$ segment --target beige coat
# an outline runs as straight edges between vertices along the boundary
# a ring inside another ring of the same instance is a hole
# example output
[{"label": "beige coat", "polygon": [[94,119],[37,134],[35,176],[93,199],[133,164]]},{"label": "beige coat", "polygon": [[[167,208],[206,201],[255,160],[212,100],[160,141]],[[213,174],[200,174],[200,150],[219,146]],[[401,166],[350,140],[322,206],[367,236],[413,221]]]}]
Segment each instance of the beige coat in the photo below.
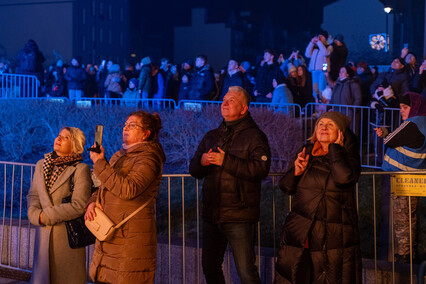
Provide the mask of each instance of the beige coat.
[{"label": "beige coat", "polygon": [[[34,176],[30,190],[27,196],[29,221],[36,226],[35,245],[34,252],[33,271],[31,283],[40,284],[72,284],[87,283],[87,276],[85,267],[86,255],[84,248],[76,249],[72,249],[69,247],[66,229],[63,221],[71,220],[84,214],[84,208],[90,196],[91,184],[90,168],[87,164],[79,163],[74,166],[68,166],[55,182],[49,192],[46,189],[43,171],[43,164],[44,160],[40,160],[36,166]],[[71,185],[70,178],[72,176],[74,184],[74,190],[71,203],[62,204],[62,199],[70,194],[70,189]],[[44,225],[39,224],[39,216],[42,211]]]},{"label": "beige coat", "polygon": [[[162,168],[166,157],[160,144],[152,142],[144,142],[130,148],[127,152],[121,151],[115,153],[109,163],[105,160],[99,160],[93,165],[95,175],[101,182],[101,203],[107,216],[116,224],[125,218],[144,203],[151,198],[157,196],[162,177]],[[103,282],[116,284],[153,283],[155,274],[157,243],[155,212],[155,198],[151,203],[133,217],[119,229],[115,233],[111,240],[103,242],[96,241],[95,249],[89,273],[92,279]],[[91,201],[95,201],[98,192],[92,196]]]}]

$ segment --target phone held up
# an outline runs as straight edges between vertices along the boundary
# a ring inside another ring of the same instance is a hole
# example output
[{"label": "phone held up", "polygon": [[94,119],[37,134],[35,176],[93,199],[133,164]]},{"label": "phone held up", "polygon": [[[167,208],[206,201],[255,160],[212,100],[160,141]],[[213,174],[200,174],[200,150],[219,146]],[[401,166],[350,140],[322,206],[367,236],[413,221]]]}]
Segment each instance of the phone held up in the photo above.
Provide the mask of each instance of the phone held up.
[{"label": "phone held up", "polygon": [[324,72],[326,72],[328,69],[328,64],[327,63],[323,63],[322,70]]},{"label": "phone held up", "polygon": [[100,153],[101,152],[100,147],[102,144],[103,129],[103,125],[96,125],[95,134],[95,146],[88,149],[88,151],[92,151],[98,153]]}]

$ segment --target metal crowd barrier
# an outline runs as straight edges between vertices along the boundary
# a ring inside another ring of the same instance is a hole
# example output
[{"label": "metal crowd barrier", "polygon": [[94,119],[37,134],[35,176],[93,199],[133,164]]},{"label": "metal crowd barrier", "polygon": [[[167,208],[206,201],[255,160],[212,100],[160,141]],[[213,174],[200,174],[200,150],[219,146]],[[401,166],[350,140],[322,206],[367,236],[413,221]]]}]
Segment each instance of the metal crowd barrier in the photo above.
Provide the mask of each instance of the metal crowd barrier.
[{"label": "metal crowd barrier", "polygon": [[115,106],[135,108],[140,108],[154,110],[172,110],[176,108],[176,104],[174,100],[170,99],[134,99],[112,98],[104,98],[86,97],[82,97],[79,101],[75,102],[77,106],[86,107],[110,107]]},{"label": "metal crowd barrier", "polygon": [[38,98],[38,89],[40,84],[36,76],[30,75],[26,75],[12,74],[2,73],[0,76],[0,98]]},{"label": "metal crowd barrier", "polygon": [[[158,245],[156,283],[204,283],[204,278],[201,266],[201,248],[200,236],[201,218],[200,211],[201,181],[195,179],[186,174],[164,174],[156,204],[158,236]],[[30,272],[32,267],[34,244],[34,226],[29,223],[26,216],[26,198],[34,172],[35,164],[30,164],[7,162],[0,162],[0,176],[3,180],[3,193],[0,200],[1,211],[0,230],[0,251],[1,267]],[[274,264],[276,260],[279,236],[285,217],[291,206],[291,200],[278,189],[278,181],[282,174],[271,174],[265,182],[262,191],[262,199],[261,222],[258,222],[256,254],[257,258],[256,262],[263,283],[272,283],[275,272]],[[374,253],[374,273],[370,270],[378,284],[380,278],[378,265],[377,252],[377,222],[380,218],[377,213],[376,204],[377,187],[381,188],[376,178],[385,175],[413,174],[425,177],[426,171],[418,172],[362,172],[362,178],[371,179],[372,184],[367,187],[364,182],[361,189],[357,183],[356,194],[357,204],[360,216],[359,222],[368,222],[368,231],[373,230],[374,247],[367,250]],[[228,283],[238,281],[230,249],[225,253],[224,271]],[[398,275],[393,261],[389,262],[393,268],[388,272],[393,281],[402,277]],[[93,246],[89,246],[87,250],[88,255],[87,267],[90,263]],[[373,209],[371,214],[367,216],[361,215],[364,211],[366,206]],[[413,265],[411,261],[409,279],[414,282]],[[360,211],[360,197],[364,200]]]}]

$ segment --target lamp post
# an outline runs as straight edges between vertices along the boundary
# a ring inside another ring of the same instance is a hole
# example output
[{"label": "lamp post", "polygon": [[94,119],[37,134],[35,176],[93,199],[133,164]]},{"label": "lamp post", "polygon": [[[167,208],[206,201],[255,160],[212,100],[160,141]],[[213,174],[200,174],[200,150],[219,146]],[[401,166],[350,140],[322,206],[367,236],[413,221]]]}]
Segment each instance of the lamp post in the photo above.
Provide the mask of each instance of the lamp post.
[{"label": "lamp post", "polygon": [[387,5],[384,9],[384,10],[386,14],[386,47],[385,51],[387,52],[389,49],[389,42],[388,25],[388,18],[389,14],[392,10],[392,8],[388,6]]}]

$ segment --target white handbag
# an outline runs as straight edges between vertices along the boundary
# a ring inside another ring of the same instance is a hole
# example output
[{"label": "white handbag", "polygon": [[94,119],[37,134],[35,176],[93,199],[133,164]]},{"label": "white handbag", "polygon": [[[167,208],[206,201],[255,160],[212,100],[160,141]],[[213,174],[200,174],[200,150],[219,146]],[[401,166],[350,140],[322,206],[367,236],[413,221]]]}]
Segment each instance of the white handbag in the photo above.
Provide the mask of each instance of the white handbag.
[{"label": "white handbag", "polygon": [[[112,238],[115,231],[119,228],[131,218],[148,205],[154,198],[154,196],[142,205],[131,214],[124,219],[116,225],[114,223],[102,210],[95,206],[95,211],[96,215],[92,221],[88,220],[85,220],[85,225],[93,234],[99,241],[106,241]],[[96,204],[99,204],[99,195]]]}]

